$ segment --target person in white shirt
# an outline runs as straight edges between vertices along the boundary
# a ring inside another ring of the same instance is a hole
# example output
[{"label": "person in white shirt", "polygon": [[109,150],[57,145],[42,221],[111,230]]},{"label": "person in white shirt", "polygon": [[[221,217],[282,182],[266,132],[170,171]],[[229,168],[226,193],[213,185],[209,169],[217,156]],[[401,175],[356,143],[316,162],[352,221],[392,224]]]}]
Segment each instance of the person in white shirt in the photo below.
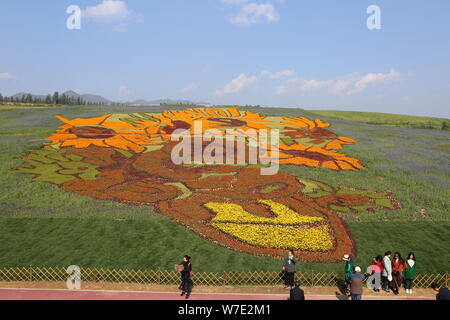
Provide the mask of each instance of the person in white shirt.
[{"label": "person in white shirt", "polygon": [[383,260],[382,283],[383,281],[383,290],[388,293],[390,292],[390,283],[392,280],[392,266],[390,258],[392,253],[390,252],[392,251],[386,251]]}]

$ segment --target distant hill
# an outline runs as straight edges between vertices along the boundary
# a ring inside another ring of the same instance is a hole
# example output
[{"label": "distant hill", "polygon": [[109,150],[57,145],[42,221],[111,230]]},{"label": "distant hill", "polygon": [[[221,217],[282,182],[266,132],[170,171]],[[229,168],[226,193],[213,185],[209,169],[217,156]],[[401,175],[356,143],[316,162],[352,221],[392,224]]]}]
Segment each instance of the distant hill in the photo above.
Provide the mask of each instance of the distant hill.
[{"label": "distant hill", "polygon": [[98,95],[88,94],[81,94],[81,95],[71,90],[70,90],[63,93],[65,95],[72,98],[76,98],[80,97],[85,101],[91,103],[100,103],[109,104],[112,102],[111,101],[103,97]]}]

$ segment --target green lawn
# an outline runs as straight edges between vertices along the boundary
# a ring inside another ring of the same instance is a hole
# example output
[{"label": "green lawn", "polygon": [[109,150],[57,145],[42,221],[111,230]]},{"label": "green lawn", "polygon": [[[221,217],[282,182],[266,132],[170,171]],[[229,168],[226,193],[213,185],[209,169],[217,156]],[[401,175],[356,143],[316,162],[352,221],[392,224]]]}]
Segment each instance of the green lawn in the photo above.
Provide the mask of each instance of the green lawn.
[{"label": "green lawn", "polygon": [[[76,264],[85,267],[105,267],[137,269],[154,269],[158,268],[171,270],[174,264],[179,262],[184,253],[191,255],[197,271],[215,271],[280,270],[281,260],[244,255],[214,245],[202,240],[182,227],[159,216],[155,216],[147,220],[128,220],[60,218],[0,218],[0,241],[1,245],[0,266],[22,266],[30,264],[36,266],[65,266]],[[447,264],[450,259],[448,248],[448,233],[450,222],[440,223],[414,222],[367,222],[349,224],[357,244],[358,255],[355,262],[363,267],[368,266],[373,257],[387,250],[398,251],[405,255],[412,250],[417,254],[419,272],[442,272],[448,270]],[[299,270],[306,271],[341,271],[343,264],[324,264],[302,263]]]},{"label": "green lawn", "polygon": [[[114,202],[100,201],[67,192],[47,183],[31,181],[31,177],[10,170],[22,164],[20,157],[31,148],[37,148],[42,143],[31,139],[43,138],[53,133],[60,123],[53,117],[55,113],[68,117],[90,117],[112,112],[144,112],[143,108],[103,107],[59,107],[57,111],[53,108],[0,110],[0,266],[22,266],[26,265],[65,266],[76,264],[83,266],[133,268],[152,268],[171,269],[184,253],[193,256],[196,270],[202,271],[245,270],[279,270],[281,261],[256,257],[234,252],[204,241],[182,227],[157,214],[149,207],[129,206]],[[338,172],[326,169],[285,166],[281,169],[298,176],[314,178],[334,186],[344,185],[356,188],[378,191],[391,190],[403,209],[392,211],[380,210],[358,214],[346,214],[345,218],[356,241],[358,250],[357,263],[366,266],[374,256],[387,250],[398,251],[405,255],[410,249],[417,253],[419,272],[444,272],[450,269],[448,242],[450,235],[449,202],[450,196],[449,179],[450,131],[415,129],[373,125],[321,116],[323,120],[332,123],[331,130],[341,135],[357,139],[358,143],[344,148],[343,152],[362,161],[366,168],[357,172]],[[253,111],[268,115],[304,116],[318,118],[316,114],[297,109],[249,108]],[[339,271],[344,267],[340,264],[305,264],[299,268],[306,271]]]},{"label": "green lawn", "polygon": [[27,109],[39,109],[58,108],[62,108],[66,106],[60,105],[33,105],[33,106],[21,104],[15,105],[6,105],[0,104],[0,111],[14,110]]},{"label": "green lawn", "polygon": [[429,117],[425,117],[404,115],[383,113],[367,112],[344,111],[322,110],[310,110],[310,112],[323,116],[332,117],[338,119],[374,124],[388,125],[412,128],[441,129],[446,122],[447,130],[450,130],[450,119]]}]

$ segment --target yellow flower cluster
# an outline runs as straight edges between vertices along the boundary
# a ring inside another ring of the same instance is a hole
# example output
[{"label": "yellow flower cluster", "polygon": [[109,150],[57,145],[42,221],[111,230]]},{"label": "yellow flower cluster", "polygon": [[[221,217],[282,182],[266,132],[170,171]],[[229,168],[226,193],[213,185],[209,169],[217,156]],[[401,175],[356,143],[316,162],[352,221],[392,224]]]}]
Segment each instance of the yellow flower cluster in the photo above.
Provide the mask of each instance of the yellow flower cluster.
[{"label": "yellow flower cluster", "polygon": [[240,205],[229,203],[213,203],[213,202],[205,204],[207,208],[213,211],[217,214],[211,221],[218,222],[253,223],[264,223],[276,225],[295,225],[308,224],[325,220],[321,217],[316,217],[301,215],[282,204],[267,200],[260,200],[257,202],[267,205],[276,216],[272,218],[257,216],[246,211]]},{"label": "yellow flower cluster", "polygon": [[291,226],[272,226],[257,224],[216,223],[212,223],[214,227],[237,238],[246,243],[260,247],[288,249],[312,251],[327,251],[333,248],[333,242],[329,232],[328,226],[324,225],[307,229],[301,229]]},{"label": "yellow flower cluster", "polygon": [[285,249],[290,248],[297,250],[318,251],[327,251],[333,248],[333,240],[330,233],[328,225],[321,225],[308,227],[309,224],[324,221],[324,218],[301,215],[282,204],[268,200],[258,200],[259,203],[267,205],[276,216],[272,218],[257,216],[246,211],[240,205],[229,203],[219,203],[211,202],[204,205],[217,214],[211,221],[212,226],[246,243],[260,247]]}]

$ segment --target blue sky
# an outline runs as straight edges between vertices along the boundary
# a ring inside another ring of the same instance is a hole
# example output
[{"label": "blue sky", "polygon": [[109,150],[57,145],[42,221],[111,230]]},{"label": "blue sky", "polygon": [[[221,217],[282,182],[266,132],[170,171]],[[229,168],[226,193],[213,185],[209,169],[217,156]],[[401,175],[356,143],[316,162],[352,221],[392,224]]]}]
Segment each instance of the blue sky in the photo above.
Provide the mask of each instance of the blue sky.
[{"label": "blue sky", "polygon": [[[300,107],[310,109],[360,110],[419,115],[450,117],[450,0],[423,1],[419,0],[348,0],[344,1],[318,0],[163,0],[142,1],[134,0],[50,1],[5,0],[0,2],[0,94],[11,95],[21,91],[45,94],[54,91],[76,90],[82,93],[100,94],[112,100],[130,101],[135,99],[180,98],[224,104],[255,104],[283,107]],[[82,9],[80,30],[69,30],[66,26],[68,5],[77,5]],[[378,5],[381,10],[381,30],[369,30],[365,22],[369,16],[366,12],[369,5]]]}]

